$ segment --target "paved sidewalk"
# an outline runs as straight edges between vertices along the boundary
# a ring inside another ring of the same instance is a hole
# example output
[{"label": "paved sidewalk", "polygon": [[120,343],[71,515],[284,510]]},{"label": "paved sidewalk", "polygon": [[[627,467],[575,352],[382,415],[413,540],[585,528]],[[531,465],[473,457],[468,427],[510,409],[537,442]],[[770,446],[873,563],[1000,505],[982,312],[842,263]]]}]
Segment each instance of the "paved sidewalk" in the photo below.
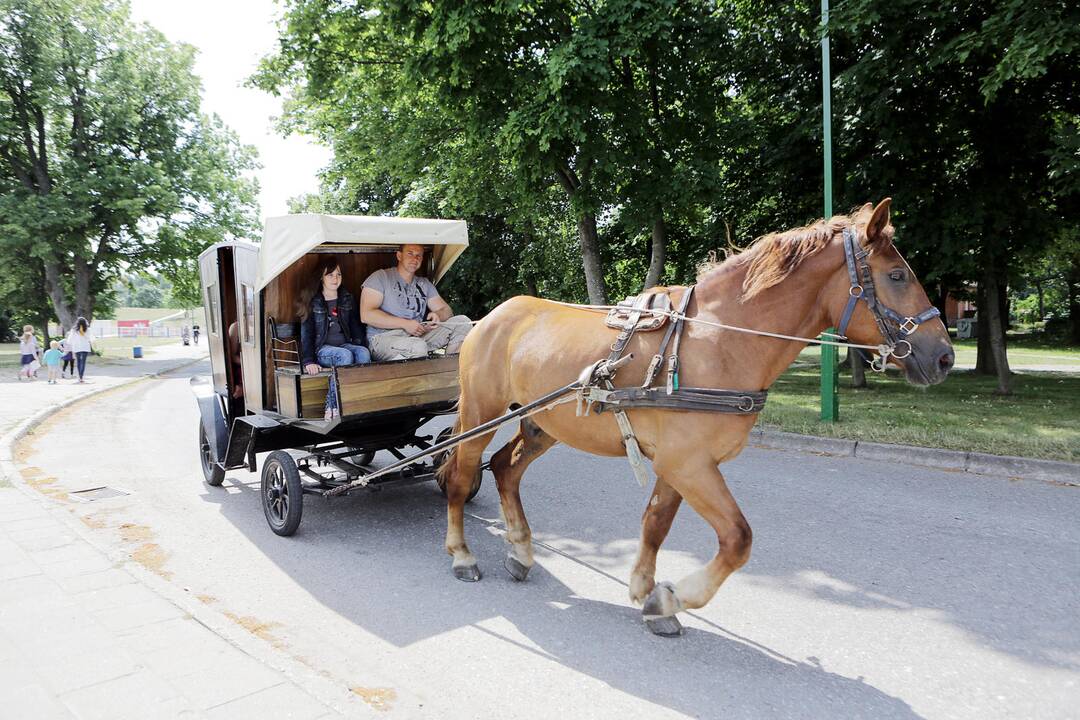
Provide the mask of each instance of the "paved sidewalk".
[{"label": "paved sidewalk", "polygon": [[59,385],[0,380],[0,717],[16,719],[77,718],[333,718],[342,714],[301,687],[291,667],[274,667],[277,660],[215,628],[171,588],[127,558],[110,556],[92,544],[66,506],[26,488],[21,478],[13,477],[12,445],[29,420],[88,394],[131,382],[141,376],[166,371],[205,357],[207,348],[179,345],[153,348],[145,359],[89,368],[85,385],[64,379]]}]

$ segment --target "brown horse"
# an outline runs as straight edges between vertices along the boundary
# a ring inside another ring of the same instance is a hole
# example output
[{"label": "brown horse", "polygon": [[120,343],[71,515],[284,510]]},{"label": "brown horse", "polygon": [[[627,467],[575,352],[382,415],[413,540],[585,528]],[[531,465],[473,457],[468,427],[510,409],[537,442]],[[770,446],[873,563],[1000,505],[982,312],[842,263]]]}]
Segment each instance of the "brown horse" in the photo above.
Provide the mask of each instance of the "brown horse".
[{"label": "brown horse", "polygon": [[[735,457],[745,445],[756,416],[650,409],[627,410],[643,454],[652,461],[657,481],[643,515],[640,547],[629,583],[631,601],[644,604],[643,613],[653,633],[676,634],[681,630],[674,613],[705,606],[728,576],[748,561],[752,532],[717,466]],[[888,198],[875,208],[868,204],[851,216],[836,216],[799,229],[760,237],[749,249],[702,273],[686,312],[687,318],[807,338],[839,324],[853,286],[845,259],[844,230],[865,250],[879,301],[903,315],[925,315],[930,304],[924,290],[894,246]],[[515,297],[498,306],[469,334],[460,354],[461,397],[456,431],[466,431],[574,381],[584,368],[607,356],[617,331],[606,328],[597,313],[531,297]],[[528,465],[558,441],[595,455],[620,456],[626,452],[612,412],[578,417],[572,404],[564,404],[522,420],[518,433],[491,460],[511,548],[504,564],[514,578],[523,581],[533,563],[531,533],[519,496],[519,482]],[[740,390],[766,390],[796,357],[806,343],[724,330],[708,324],[687,321],[682,341],[680,373],[683,386]],[[674,584],[654,582],[657,554],[683,498],[715,529],[720,549],[707,565]],[[448,519],[446,546],[456,578],[474,582],[481,574],[464,538],[463,506],[492,433],[463,442],[440,469],[447,481]],[[953,364],[954,354],[943,322],[934,318],[906,337],[911,352],[904,358],[890,357],[913,385],[941,383]],[[627,349],[635,358],[618,372],[615,386],[639,385],[663,333],[634,334]],[[860,301],[845,334],[855,344],[881,344],[883,327]],[[676,304],[687,288],[667,288]]]}]

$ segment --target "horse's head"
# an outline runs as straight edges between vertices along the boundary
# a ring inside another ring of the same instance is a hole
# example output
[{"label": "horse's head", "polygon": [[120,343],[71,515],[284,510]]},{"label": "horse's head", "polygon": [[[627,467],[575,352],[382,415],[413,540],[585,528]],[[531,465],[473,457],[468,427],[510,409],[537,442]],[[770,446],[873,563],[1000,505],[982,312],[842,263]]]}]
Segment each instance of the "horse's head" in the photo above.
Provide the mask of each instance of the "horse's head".
[{"label": "horse's head", "polygon": [[887,360],[903,368],[907,381],[918,386],[941,383],[954,363],[955,356],[946,328],[916,276],[893,244],[894,229],[889,216],[890,199],[885,199],[875,207],[868,204],[852,217],[852,226],[844,229],[839,240],[844,243],[845,263],[841,271],[844,279],[834,286],[846,288],[843,298],[837,297],[829,309],[835,311],[834,323],[853,343],[891,347]]}]

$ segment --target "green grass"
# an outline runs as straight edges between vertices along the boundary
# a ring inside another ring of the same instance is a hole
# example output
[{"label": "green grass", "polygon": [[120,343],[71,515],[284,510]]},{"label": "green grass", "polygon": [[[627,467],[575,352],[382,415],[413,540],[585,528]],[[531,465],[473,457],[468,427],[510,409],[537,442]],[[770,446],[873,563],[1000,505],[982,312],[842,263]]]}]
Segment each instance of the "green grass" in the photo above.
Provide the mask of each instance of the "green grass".
[{"label": "green grass", "polygon": [[840,400],[840,423],[824,423],[819,420],[819,374],[816,366],[799,366],[787,370],[770,389],[769,399],[759,421],[762,426],[804,434],[1069,461],[1080,462],[1080,375],[1069,373],[1018,373],[1013,376],[1013,396],[995,397],[996,379],[969,371],[954,371],[942,385],[919,389],[906,383],[895,371],[883,375],[868,372],[869,389],[850,389],[850,375],[841,375]]}]

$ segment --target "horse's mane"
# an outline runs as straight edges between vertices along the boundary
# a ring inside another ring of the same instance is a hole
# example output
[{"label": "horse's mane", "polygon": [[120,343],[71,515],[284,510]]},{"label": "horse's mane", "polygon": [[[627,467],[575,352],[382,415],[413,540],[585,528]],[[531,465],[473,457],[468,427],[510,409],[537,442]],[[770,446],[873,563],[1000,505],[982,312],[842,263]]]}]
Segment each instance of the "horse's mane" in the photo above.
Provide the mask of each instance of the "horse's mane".
[{"label": "horse's mane", "polygon": [[822,250],[834,235],[853,222],[853,216],[834,216],[828,220],[820,219],[806,226],[782,232],[770,233],[758,238],[749,246],[719,263],[707,262],[699,268],[698,278],[699,282],[712,272],[724,267],[747,265],[746,273],[742,286],[742,301],[748,300],[765,290],[778,284],[787,278],[806,260]]}]

